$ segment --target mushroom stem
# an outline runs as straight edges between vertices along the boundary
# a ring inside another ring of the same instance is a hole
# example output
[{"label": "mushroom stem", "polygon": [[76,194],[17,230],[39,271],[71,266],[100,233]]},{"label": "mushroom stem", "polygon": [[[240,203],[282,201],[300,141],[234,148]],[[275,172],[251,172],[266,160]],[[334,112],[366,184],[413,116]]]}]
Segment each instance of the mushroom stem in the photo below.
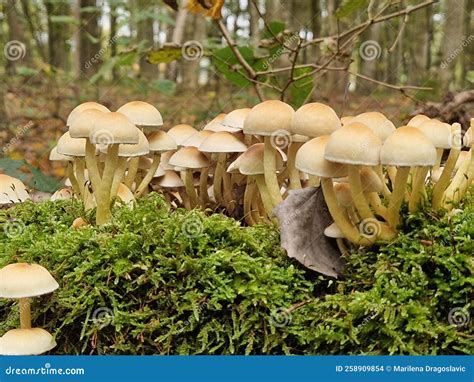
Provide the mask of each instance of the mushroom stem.
[{"label": "mushroom stem", "polygon": [[383,172],[383,168],[381,164],[378,165],[373,168],[379,177],[382,183],[382,193],[384,197],[388,199],[389,198],[391,193],[387,186],[385,176]]},{"label": "mushroom stem", "polygon": [[161,158],[161,154],[159,153],[154,153],[153,156],[153,160],[151,165],[147,173],[140,183],[136,189],[135,193],[135,197],[138,198],[140,197],[148,186],[159,166]]},{"label": "mushroom stem", "polygon": [[186,192],[183,188],[180,188],[178,191],[179,195],[181,199],[181,203],[184,208],[189,209],[187,210],[191,209],[190,200]]},{"label": "mushroom stem", "polygon": [[301,147],[301,143],[295,142],[291,142],[289,148],[288,147],[287,163],[289,174],[289,179],[290,183],[289,185],[289,189],[302,189],[299,171],[295,166],[295,162],[297,151]]},{"label": "mushroom stem", "polygon": [[256,186],[254,181],[251,177],[247,177],[247,184],[244,193],[244,216],[246,221],[248,225],[253,225],[256,223],[255,222],[252,215],[252,201],[254,197],[255,188]]},{"label": "mushroom stem", "polygon": [[191,169],[186,169],[186,170],[182,172],[183,176],[183,180],[185,184],[186,192],[189,198],[190,202],[190,209],[194,208],[199,205],[198,199],[195,187],[194,188],[193,170]]},{"label": "mushroom stem", "polygon": [[280,188],[277,177],[276,162],[276,151],[273,145],[271,136],[265,136],[264,141],[264,176],[268,191],[271,197],[272,201],[272,208],[278,204],[282,201],[282,196],[280,192]]},{"label": "mushroom stem", "polygon": [[410,172],[410,167],[400,167],[397,172],[393,189],[388,208],[388,223],[395,229],[399,222],[399,211],[404,198],[407,182]]},{"label": "mushroom stem", "polygon": [[21,328],[23,329],[27,329],[31,328],[31,314],[30,301],[28,297],[24,297],[26,298],[20,298],[19,301],[20,320]]},{"label": "mushroom stem", "polygon": [[441,162],[444,150],[443,148],[437,148],[436,150],[437,154],[436,161],[434,165],[432,170],[433,172],[439,169],[440,167]]},{"label": "mushroom stem", "polygon": [[97,196],[96,197],[97,206],[96,217],[96,224],[101,225],[105,224],[110,218],[110,193],[116,169],[118,163],[118,158],[119,144],[113,144],[108,146],[103,176],[100,188]]},{"label": "mushroom stem", "polygon": [[68,162],[67,167],[67,174],[72,186],[73,190],[77,195],[81,195],[80,188],[78,182],[74,173],[73,166],[72,162]]},{"label": "mushroom stem", "polygon": [[412,184],[412,190],[411,195],[409,199],[409,212],[414,213],[419,210],[420,204],[424,194],[424,186],[426,177],[430,167],[426,166],[418,168],[414,177],[414,180]]},{"label": "mushroom stem", "polygon": [[349,220],[346,215],[341,209],[338,204],[336,196],[333,187],[332,179],[328,178],[321,178],[321,185],[326,203],[328,207],[330,213],[333,219],[336,224],[341,230],[344,236],[351,242],[357,245],[369,246],[373,244],[373,240],[371,240],[367,237],[362,236],[359,231],[355,227]]},{"label": "mushroom stem", "polygon": [[124,157],[119,157],[118,159],[118,163],[117,167],[115,171],[114,177],[111,188],[110,195],[110,199],[112,199],[116,197],[120,183],[122,183],[123,178],[126,170],[127,163],[127,159]]},{"label": "mushroom stem", "polygon": [[458,169],[451,183],[444,193],[444,200],[443,205],[445,209],[450,210],[452,207],[452,203],[460,201],[466,192],[474,177],[474,151],[471,147],[470,151],[470,159],[466,158]]},{"label": "mushroom stem", "polygon": [[319,187],[321,183],[321,181],[320,177],[313,175],[309,175],[308,178],[308,187]]},{"label": "mushroom stem", "polygon": [[209,168],[207,167],[201,169],[199,187],[199,195],[201,202],[202,207],[205,208],[209,203],[210,202],[208,193],[207,189],[208,187],[208,183]]},{"label": "mushroom stem", "polygon": [[385,220],[387,220],[387,215],[388,209],[383,205],[381,200],[377,192],[367,192],[366,191],[365,196],[376,213],[380,216]]},{"label": "mushroom stem", "polygon": [[432,203],[433,208],[437,209],[441,207],[444,193],[450,181],[452,172],[453,172],[455,165],[460,153],[460,149],[456,148],[451,148],[449,155],[441,175],[438,181],[435,185],[433,190]]},{"label": "mushroom stem", "polygon": [[129,163],[128,172],[125,178],[125,185],[130,189],[132,189],[132,186],[139,168],[139,157],[134,157],[130,159]]},{"label": "mushroom stem", "polygon": [[94,145],[90,142],[89,138],[86,138],[86,151],[85,160],[88,171],[89,178],[91,182],[93,193],[97,194],[100,187],[101,182],[101,178],[98,167],[97,158],[95,154],[96,149]]},{"label": "mushroom stem", "polygon": [[387,166],[386,170],[392,186],[392,192],[393,190],[394,185],[396,178],[397,171],[396,167],[392,166]]},{"label": "mushroom stem", "polygon": [[236,201],[233,193],[231,179],[230,174],[225,171],[224,170],[223,177],[224,199],[226,206],[226,208],[229,214],[232,215],[235,209]]},{"label": "mushroom stem", "polygon": [[273,207],[272,199],[266,184],[264,175],[263,174],[259,174],[255,176],[256,183],[261,197],[261,199],[265,210],[263,215],[265,215],[265,213],[269,216],[271,215]]},{"label": "mushroom stem", "polygon": [[78,183],[79,189],[82,195],[84,193],[85,181],[85,162],[84,158],[80,157],[77,157],[75,161],[75,166],[76,166],[75,170],[76,176]]},{"label": "mushroom stem", "polygon": [[222,188],[223,178],[225,170],[226,158],[226,153],[217,153],[217,163],[214,175],[214,195],[217,205],[220,205],[223,201],[223,197]]},{"label": "mushroom stem", "polygon": [[361,182],[359,170],[360,166],[356,165],[348,165],[348,172],[351,194],[354,204],[362,219],[374,219],[374,216],[370,208],[369,204],[364,196],[364,194]]}]

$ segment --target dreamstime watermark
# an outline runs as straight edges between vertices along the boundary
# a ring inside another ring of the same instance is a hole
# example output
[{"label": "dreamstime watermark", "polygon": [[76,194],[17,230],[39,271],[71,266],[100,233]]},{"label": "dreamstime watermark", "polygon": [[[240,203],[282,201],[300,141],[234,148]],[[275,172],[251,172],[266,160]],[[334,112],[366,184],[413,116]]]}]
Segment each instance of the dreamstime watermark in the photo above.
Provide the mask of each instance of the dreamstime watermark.
[{"label": "dreamstime watermark", "polygon": [[37,367],[22,367],[22,368],[10,366],[4,369],[5,375],[85,375],[85,368],[55,368],[49,363],[45,363],[43,367],[35,368]]},{"label": "dreamstime watermark", "polygon": [[186,220],[182,223],[181,230],[183,235],[188,238],[192,238],[198,236],[203,232],[204,228],[202,221],[198,216],[193,216],[186,218]]},{"label": "dreamstime watermark", "polygon": [[283,308],[278,308],[271,312],[269,320],[271,325],[278,328],[279,328],[291,325],[292,317],[291,312],[289,309]]},{"label": "dreamstime watermark", "polygon": [[21,137],[23,137],[27,132],[34,125],[33,121],[29,121],[28,123],[20,128],[19,128],[14,137],[10,139],[10,140],[6,145],[2,147],[3,154],[5,155],[17,144]]},{"label": "dreamstime watermark", "polygon": [[21,220],[17,219],[13,219],[4,223],[3,229],[6,236],[11,239],[23,233],[26,227],[24,222]]},{"label": "dreamstime watermark", "polygon": [[359,54],[362,59],[366,61],[371,61],[380,58],[382,51],[380,44],[377,41],[373,40],[367,40],[362,43],[359,48]]},{"label": "dreamstime watermark", "polygon": [[194,61],[199,59],[203,56],[204,52],[204,48],[203,46],[199,41],[195,40],[189,40],[184,43],[181,48],[183,58],[189,61]]},{"label": "dreamstime watermark", "polygon": [[296,48],[300,43],[300,37],[296,34],[292,34],[292,35],[284,40],[282,45],[263,63],[263,66],[264,70],[267,70],[271,64],[284,54],[285,52],[289,50],[288,47],[292,48]]},{"label": "dreamstime watermark", "polygon": [[25,57],[26,53],[26,46],[23,42],[16,40],[11,40],[6,43],[4,47],[4,55],[7,60],[12,61],[16,61]]},{"label": "dreamstime watermark", "polygon": [[111,309],[107,307],[100,307],[93,312],[92,317],[92,321],[96,327],[97,326],[100,330],[107,326],[113,323],[115,317],[112,309]]},{"label": "dreamstime watermark", "polygon": [[292,140],[291,134],[288,131],[284,130],[277,130],[271,134],[271,144],[275,149],[278,148],[282,150],[286,148],[291,144]]},{"label": "dreamstime watermark", "polygon": [[103,150],[107,149],[108,145],[112,144],[114,140],[114,139],[113,135],[111,131],[105,129],[101,129],[94,132],[90,137],[91,142],[99,146],[99,150]]},{"label": "dreamstime watermark", "polygon": [[363,220],[359,223],[359,230],[360,234],[370,240],[370,239],[374,239],[381,234],[381,224],[377,219],[373,218],[368,218]]},{"label": "dreamstime watermark", "polygon": [[115,35],[107,41],[95,55],[91,58],[84,64],[84,68],[87,70],[91,68],[93,65],[98,63],[100,59],[109,49],[116,41],[119,37],[118,35]]},{"label": "dreamstime watermark", "polygon": [[452,309],[451,309],[448,314],[448,322],[453,326],[459,327],[463,327],[469,325],[470,321],[471,321],[469,311],[466,309],[461,307],[457,307]]},{"label": "dreamstime watermark", "polygon": [[465,36],[457,48],[450,52],[449,56],[444,60],[441,62],[440,67],[442,70],[446,69],[451,62],[456,59],[457,56],[462,53],[467,46],[474,41],[474,35],[468,35],[470,36]]},{"label": "dreamstime watermark", "polygon": [[373,320],[380,314],[383,309],[383,304],[378,304],[373,310],[369,316],[365,317],[363,321],[358,325],[354,328],[358,331],[359,331],[366,326],[369,322]]},{"label": "dreamstime watermark", "polygon": [[[178,334],[183,332],[186,328],[187,327],[195,320],[195,316],[193,315],[191,315],[187,320],[183,322],[179,329],[177,331]],[[196,312],[199,314],[205,310],[206,310],[209,305],[209,303],[207,302],[205,302],[201,304],[196,308]]]}]

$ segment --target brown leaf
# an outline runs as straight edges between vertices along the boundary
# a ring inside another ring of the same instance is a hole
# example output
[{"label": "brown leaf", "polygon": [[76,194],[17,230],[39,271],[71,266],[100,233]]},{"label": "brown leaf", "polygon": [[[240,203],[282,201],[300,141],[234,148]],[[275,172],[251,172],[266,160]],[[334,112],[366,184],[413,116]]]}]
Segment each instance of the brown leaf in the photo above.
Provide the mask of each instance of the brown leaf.
[{"label": "brown leaf", "polygon": [[328,210],[322,192],[320,188],[306,188],[299,190],[291,190],[288,197],[272,211],[278,219],[280,224],[281,242],[282,247],[286,250],[289,257],[297,259],[301,264],[310,269],[316,271],[325,275],[337,278],[341,273],[343,269],[343,263],[334,239],[327,238],[324,234],[324,229],[333,222]]}]

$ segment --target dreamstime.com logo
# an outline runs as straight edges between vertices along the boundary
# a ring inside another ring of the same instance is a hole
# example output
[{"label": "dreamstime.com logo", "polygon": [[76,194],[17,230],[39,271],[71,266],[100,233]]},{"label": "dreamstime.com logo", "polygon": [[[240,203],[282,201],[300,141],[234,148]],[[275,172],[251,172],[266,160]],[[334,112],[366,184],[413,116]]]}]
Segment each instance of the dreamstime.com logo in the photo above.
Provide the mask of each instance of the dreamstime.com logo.
[{"label": "dreamstime.com logo", "polygon": [[24,58],[26,54],[26,47],[24,43],[20,41],[16,40],[11,40],[6,43],[4,47],[4,55],[7,60],[12,61],[16,61]]},{"label": "dreamstime.com logo", "polygon": [[283,150],[288,147],[291,143],[292,139],[291,135],[288,131],[284,130],[277,130],[271,134],[271,143],[274,148],[278,148],[282,150]]},{"label": "dreamstime.com logo", "polygon": [[189,61],[194,61],[199,59],[203,56],[204,52],[204,48],[202,44],[198,41],[196,40],[189,40],[191,41],[187,41],[183,44],[181,49],[183,58]]},{"label": "dreamstime.com logo", "polygon": [[453,326],[459,327],[463,327],[469,325],[470,321],[471,321],[469,311],[466,309],[461,307],[457,307],[452,309],[451,309],[448,314],[448,322]]},{"label": "dreamstime.com logo", "polygon": [[28,368],[24,367],[20,368],[10,366],[5,368],[4,371],[5,375],[72,375],[85,375],[85,368],[53,368],[50,363],[46,363],[41,367],[34,367]]},{"label": "dreamstime.com logo", "polygon": [[3,229],[6,236],[11,239],[23,233],[25,229],[25,223],[22,221],[17,219],[13,219],[4,223]]},{"label": "dreamstime.com logo", "polygon": [[447,68],[452,61],[456,59],[457,56],[463,52],[466,47],[474,41],[474,35],[470,35],[468,36],[463,38],[460,45],[459,44],[457,48],[450,52],[449,56],[443,61],[441,62],[440,67],[443,70]]},{"label": "dreamstime.com logo", "polygon": [[288,48],[293,49],[297,48],[300,43],[301,39],[300,38],[297,34],[294,34],[284,40],[282,46],[275,51],[272,55],[272,56],[267,59],[263,64],[263,70],[267,70],[271,64],[284,54],[288,49]]},{"label": "dreamstime.com logo", "polygon": [[367,40],[362,43],[359,48],[359,54],[362,59],[366,61],[371,61],[380,58],[382,51],[380,44],[377,41],[373,40]]},{"label": "dreamstime.com logo", "polygon": [[21,137],[23,137],[27,132],[34,125],[33,121],[29,121],[27,124],[20,128],[18,130],[15,136],[16,137],[11,138],[9,142],[2,147],[3,154],[5,155],[17,144]]},{"label": "dreamstime.com logo", "polygon": [[191,216],[186,219],[182,224],[181,229],[183,235],[188,238],[192,238],[198,236],[203,232],[204,228],[202,221],[198,216]]},{"label": "dreamstime.com logo", "polygon": [[119,36],[115,35],[105,43],[103,47],[92,57],[83,65],[86,70],[91,68],[93,65],[98,63],[100,59],[116,41],[117,40]]},{"label": "dreamstime.com logo", "polygon": [[92,322],[93,322],[95,326],[99,327],[99,329],[102,329],[107,326],[113,323],[114,319],[114,314],[112,309],[105,307],[100,307],[93,312],[92,317]]},{"label": "dreamstime.com logo", "polygon": [[271,325],[272,325],[278,328],[279,328],[291,325],[292,317],[290,310],[283,308],[278,308],[271,312],[269,320]]}]

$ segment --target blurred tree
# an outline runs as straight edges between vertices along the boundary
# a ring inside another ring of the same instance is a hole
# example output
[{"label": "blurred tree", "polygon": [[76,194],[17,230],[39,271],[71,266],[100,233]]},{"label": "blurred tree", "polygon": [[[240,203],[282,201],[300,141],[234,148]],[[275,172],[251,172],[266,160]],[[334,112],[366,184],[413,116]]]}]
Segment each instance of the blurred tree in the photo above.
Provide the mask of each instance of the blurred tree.
[{"label": "blurred tree", "polygon": [[83,78],[90,78],[96,71],[98,66],[96,62],[101,60],[101,56],[99,52],[101,47],[100,41],[101,31],[99,25],[99,20],[101,13],[100,9],[96,5],[96,0],[79,0],[80,22],[78,29],[79,31],[79,51],[80,73]]},{"label": "blurred tree", "polygon": [[[135,4],[136,8],[135,12],[136,22],[136,32],[137,30],[136,38],[138,44],[144,44],[144,47],[151,48],[154,46],[154,30],[153,15],[155,11],[154,7],[150,1],[146,0],[135,0]],[[140,68],[140,76],[146,79],[156,78],[158,74],[157,67],[158,66],[149,64],[146,59],[146,54],[142,54],[139,60]]]},{"label": "blurred tree", "polygon": [[69,46],[67,41],[70,37],[70,23],[75,20],[70,15],[70,9],[68,1],[64,0],[46,0],[44,1],[47,12],[48,22],[48,39],[49,63],[54,67],[67,70],[69,66]]}]

